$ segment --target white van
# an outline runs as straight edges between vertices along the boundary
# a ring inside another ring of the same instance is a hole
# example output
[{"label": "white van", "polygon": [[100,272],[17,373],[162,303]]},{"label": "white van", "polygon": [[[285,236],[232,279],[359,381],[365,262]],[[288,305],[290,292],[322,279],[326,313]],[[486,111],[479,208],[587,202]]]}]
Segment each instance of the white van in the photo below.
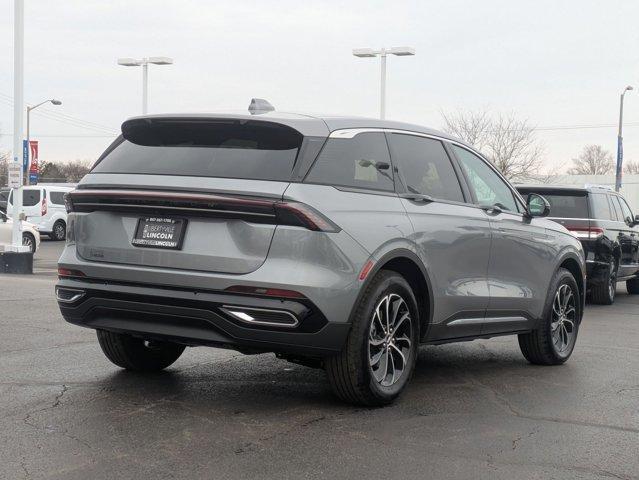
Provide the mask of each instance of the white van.
[{"label": "white van", "polygon": [[[64,240],[66,233],[66,223],[67,215],[64,203],[64,194],[74,189],[74,186],[67,184],[63,185],[44,185],[28,186],[23,188],[23,206],[22,210],[26,217],[25,219],[36,226],[41,234],[47,235],[54,240]],[[7,203],[7,211],[10,216],[13,208],[13,199],[14,191],[12,190]]]}]

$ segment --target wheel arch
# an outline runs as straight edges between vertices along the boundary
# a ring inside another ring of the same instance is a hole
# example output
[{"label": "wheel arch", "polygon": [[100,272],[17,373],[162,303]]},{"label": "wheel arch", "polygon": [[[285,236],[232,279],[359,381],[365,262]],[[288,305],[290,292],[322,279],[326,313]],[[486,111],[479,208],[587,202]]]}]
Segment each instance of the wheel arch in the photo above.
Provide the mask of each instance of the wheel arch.
[{"label": "wheel arch", "polygon": [[420,317],[420,341],[425,337],[432,322],[433,306],[433,293],[431,280],[425,267],[419,257],[411,250],[401,248],[392,251],[385,254],[376,261],[366,277],[351,312],[351,319],[355,312],[368,285],[379,271],[383,269],[396,272],[403,276],[412,288],[416,298],[418,305]]}]

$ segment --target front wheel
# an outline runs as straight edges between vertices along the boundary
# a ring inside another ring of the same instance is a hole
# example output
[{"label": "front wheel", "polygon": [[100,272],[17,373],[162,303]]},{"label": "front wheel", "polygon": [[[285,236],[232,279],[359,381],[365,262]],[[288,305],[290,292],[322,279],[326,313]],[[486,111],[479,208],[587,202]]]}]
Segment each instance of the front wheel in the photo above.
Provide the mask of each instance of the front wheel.
[{"label": "front wheel", "polygon": [[555,365],[564,363],[571,355],[575,347],[581,316],[581,301],[577,284],[573,276],[568,270],[560,268],[554,276],[551,282],[551,293],[547,300],[543,318],[539,324],[538,328],[527,334],[520,334],[518,337],[520,348],[524,356],[530,363],[542,365]]},{"label": "front wheel", "polygon": [[408,282],[396,272],[381,270],[367,287],[356,310],[348,339],[341,353],[325,360],[325,366],[329,381],[335,394],[344,401],[355,404],[369,406],[376,406],[388,404],[398,397],[407,384],[412,374],[416,360],[419,337],[419,313],[415,296]]},{"label": "front wheel", "polygon": [[36,242],[35,238],[32,234],[28,233],[23,233],[22,238],[22,245],[25,246],[29,247],[29,251],[34,254],[36,250]]},{"label": "front wheel", "polygon": [[106,357],[114,364],[124,369],[136,371],[156,371],[164,369],[174,363],[180,357],[186,346],[170,342],[150,341],[123,334],[101,330],[97,330],[97,335],[100,346]]}]

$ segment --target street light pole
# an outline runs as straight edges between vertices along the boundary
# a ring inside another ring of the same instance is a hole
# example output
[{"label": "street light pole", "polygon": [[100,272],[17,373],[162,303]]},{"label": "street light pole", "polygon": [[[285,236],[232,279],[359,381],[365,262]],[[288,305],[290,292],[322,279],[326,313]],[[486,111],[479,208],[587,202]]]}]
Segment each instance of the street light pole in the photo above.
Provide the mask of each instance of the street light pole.
[{"label": "street light pole", "polygon": [[62,104],[62,102],[56,99],[48,99],[34,106],[28,106],[27,109],[26,134],[27,144],[27,156],[28,160],[27,167],[26,184],[29,185],[30,183],[30,168],[31,164],[30,151],[30,115],[31,111],[37,108],[46,103],[51,102],[52,104],[57,106]]},{"label": "street light pole", "polygon": [[357,57],[364,58],[376,57],[379,56],[381,60],[380,95],[380,119],[385,119],[386,113],[386,67],[387,55],[390,54],[398,56],[411,56],[415,55],[415,50],[410,47],[394,47],[390,49],[382,48],[378,50],[374,50],[370,48],[365,48],[353,49],[352,54]]},{"label": "street light pole", "polygon": [[173,64],[173,59],[169,57],[151,57],[139,59],[130,58],[126,58],[119,58],[117,61],[118,65],[127,66],[142,66],[143,75],[142,76],[142,113],[145,114],[148,112],[148,64],[165,65]]},{"label": "street light pole", "polygon": [[622,133],[623,125],[623,116],[624,98],[627,91],[633,90],[633,86],[627,85],[620,96],[620,105],[619,120],[617,144],[617,161],[616,168],[615,191],[619,191],[621,187],[622,179],[623,155],[623,137]]}]

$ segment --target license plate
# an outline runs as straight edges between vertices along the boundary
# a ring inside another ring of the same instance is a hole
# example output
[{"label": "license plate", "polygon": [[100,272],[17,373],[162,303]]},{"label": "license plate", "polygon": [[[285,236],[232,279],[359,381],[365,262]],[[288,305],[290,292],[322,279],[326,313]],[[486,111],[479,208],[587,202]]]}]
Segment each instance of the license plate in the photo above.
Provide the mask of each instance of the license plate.
[{"label": "license plate", "polygon": [[139,219],[135,233],[131,243],[135,246],[142,247],[173,249],[181,249],[186,225],[186,220],[160,217],[144,217]]}]

